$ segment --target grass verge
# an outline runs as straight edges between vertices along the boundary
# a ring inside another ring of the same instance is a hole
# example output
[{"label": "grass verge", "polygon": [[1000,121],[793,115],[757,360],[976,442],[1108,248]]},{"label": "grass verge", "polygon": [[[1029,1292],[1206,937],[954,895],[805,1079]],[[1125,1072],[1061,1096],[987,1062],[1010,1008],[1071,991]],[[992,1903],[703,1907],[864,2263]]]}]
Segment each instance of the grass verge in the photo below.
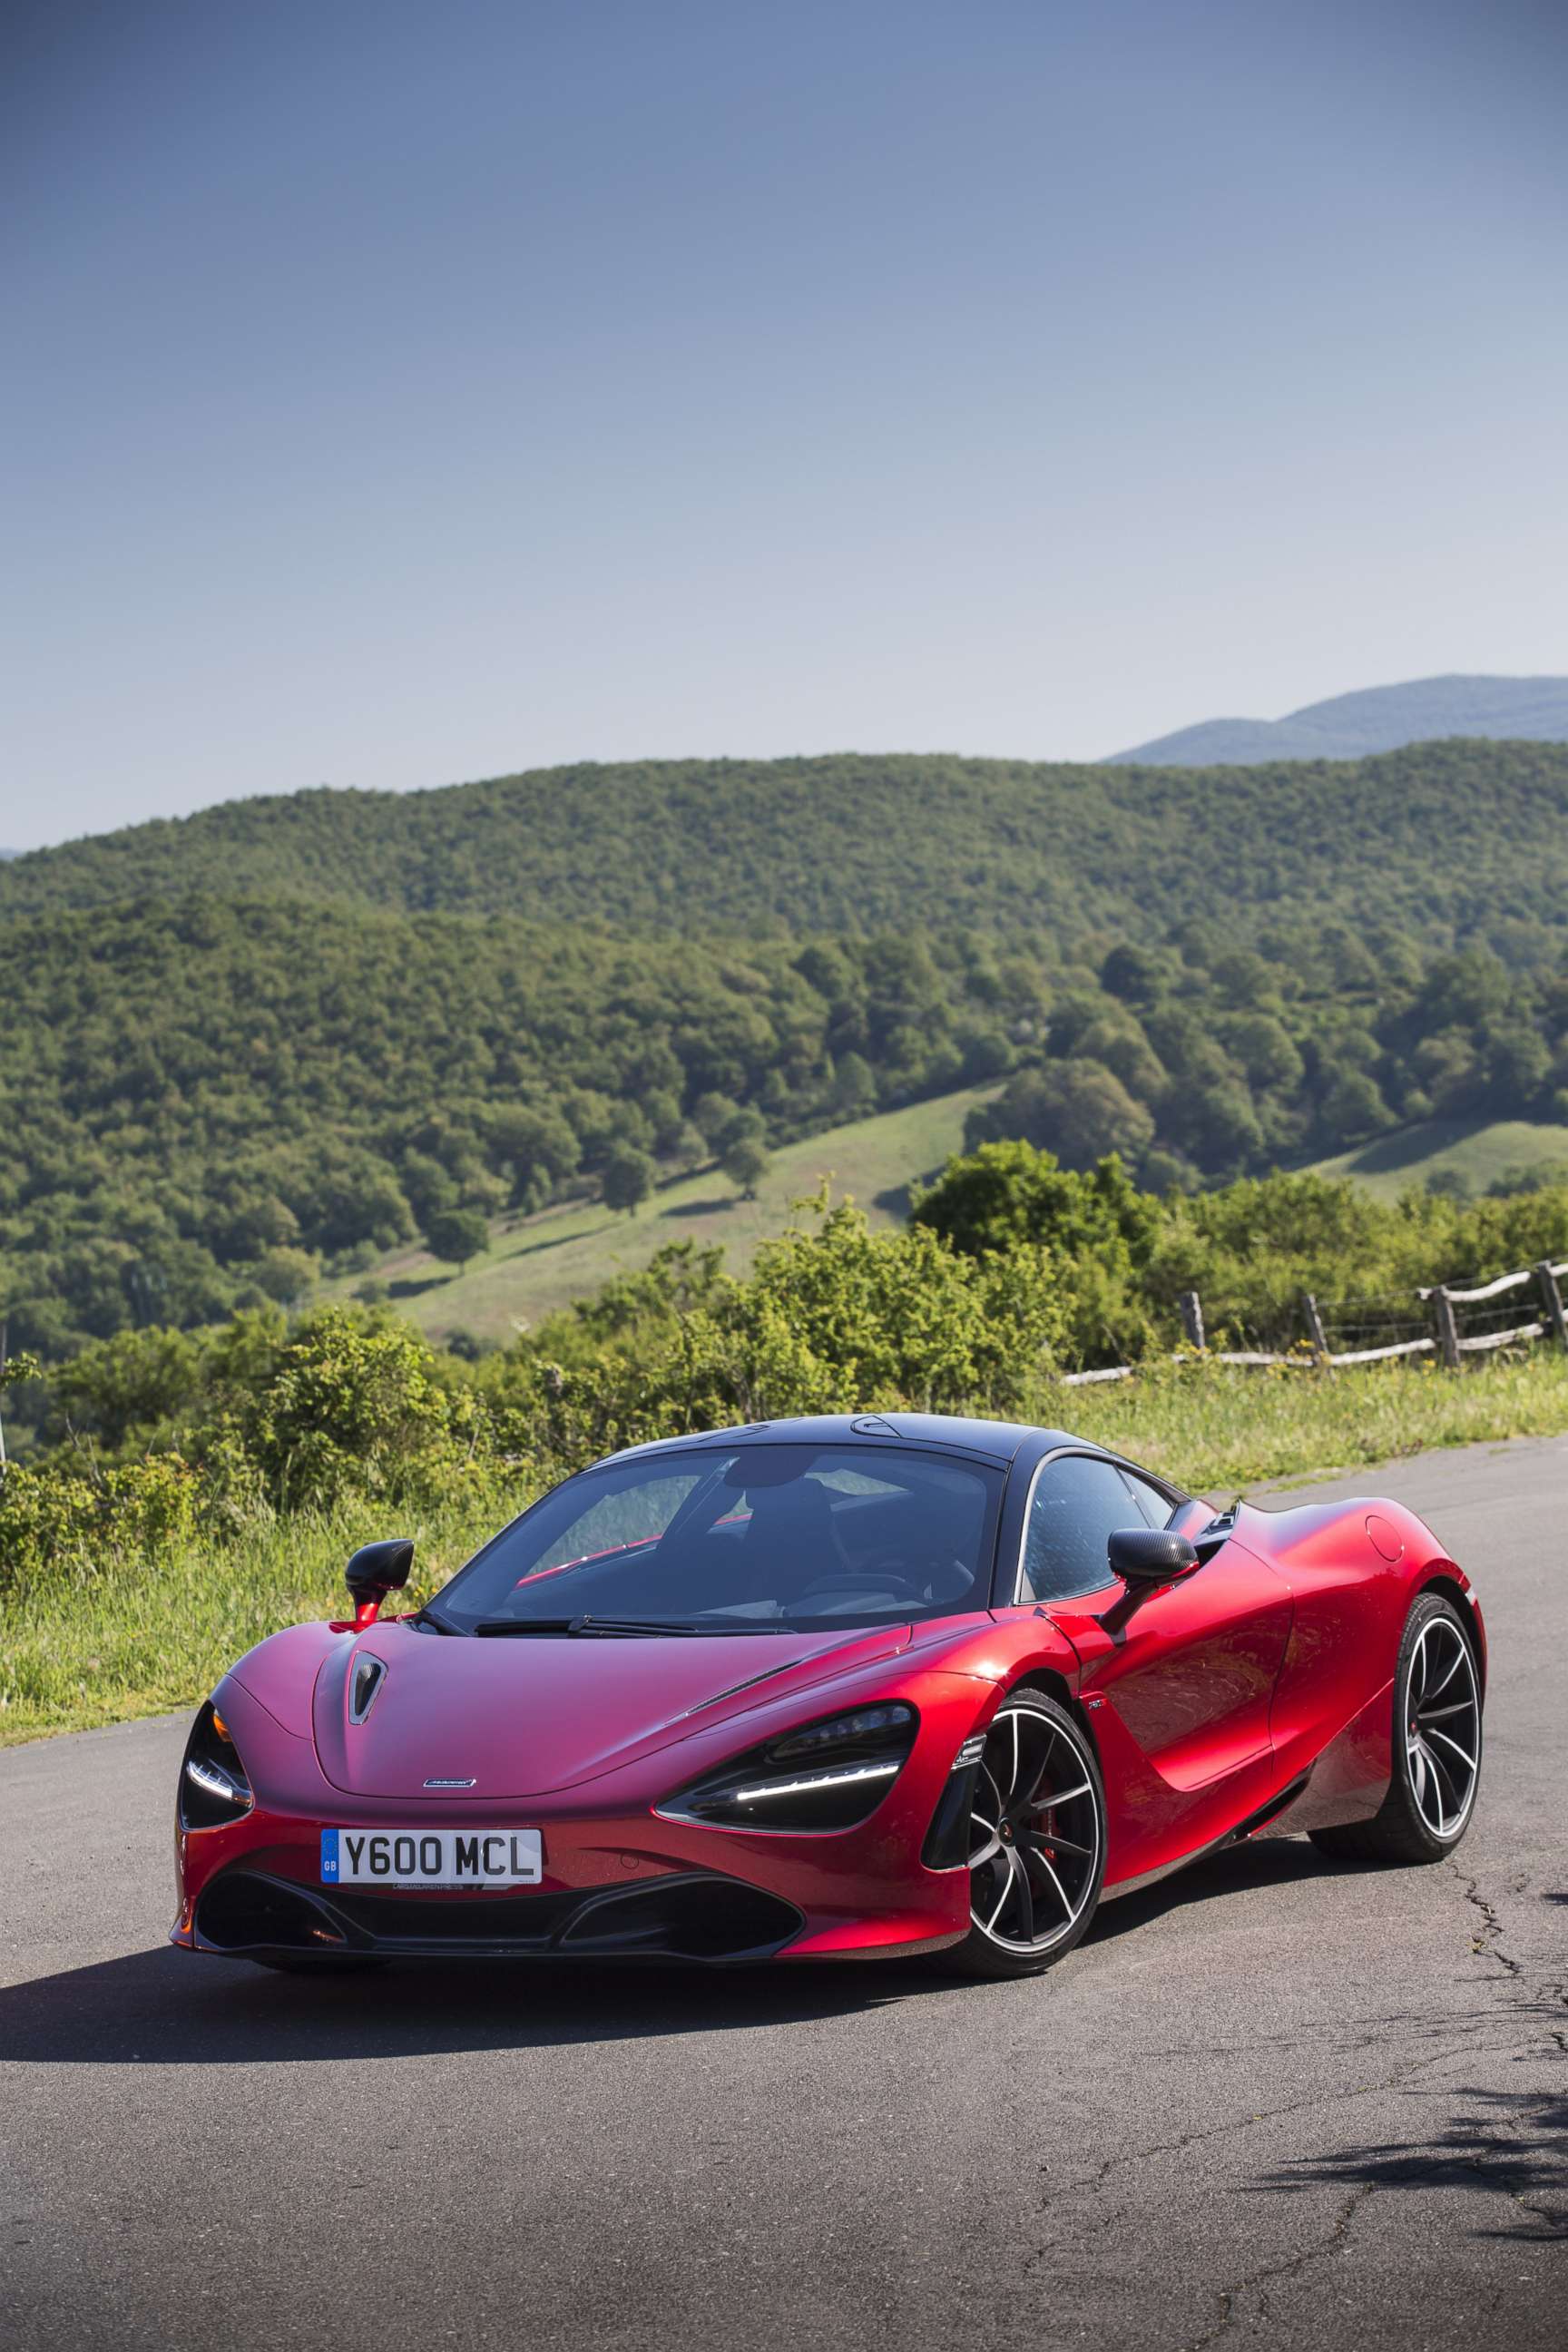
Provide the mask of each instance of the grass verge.
[{"label": "grass verge", "polygon": [[1568,1356],[1542,1349],[1447,1372],[1430,1364],[1391,1363],[1329,1373],[1292,1370],[1165,1367],[1124,1383],[1051,1391],[1060,1421],[1076,1433],[1120,1451],[1199,1491],[1233,1494],[1265,1481],[1354,1469],[1437,1448],[1568,1432]]},{"label": "grass verge", "polygon": [[[0,1603],[0,1745],[195,1705],[226,1664],[273,1629],[308,1617],[338,1615],[345,1605],[342,1566],[356,1543],[393,1531],[413,1533],[419,1547],[415,1591],[426,1595],[494,1528],[495,1516],[451,1507],[392,1530],[366,1506],[329,1516],[257,1524],[209,1547],[187,1546],[150,1562],[117,1561],[76,1577],[54,1577]],[[1265,1480],[1373,1464],[1436,1447],[1568,1433],[1568,1358],[1546,1350],[1469,1367],[1458,1375],[1399,1363],[1331,1374],[1170,1366],[1122,1384],[1069,1391],[1049,1383],[1031,1401],[1032,1418],[1118,1449],[1198,1490],[1232,1493]]]}]

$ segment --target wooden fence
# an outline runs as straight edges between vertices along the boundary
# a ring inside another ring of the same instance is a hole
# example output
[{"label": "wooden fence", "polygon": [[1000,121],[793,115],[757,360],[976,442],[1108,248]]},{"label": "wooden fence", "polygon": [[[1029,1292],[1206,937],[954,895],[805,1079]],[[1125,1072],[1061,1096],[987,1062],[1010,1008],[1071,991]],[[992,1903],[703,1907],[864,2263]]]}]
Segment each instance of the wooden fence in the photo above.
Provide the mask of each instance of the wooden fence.
[{"label": "wooden fence", "polygon": [[[1436,1353],[1447,1368],[1458,1370],[1466,1355],[1548,1338],[1568,1351],[1568,1323],[1560,1285],[1568,1274],[1568,1263],[1542,1262],[1471,1288],[1437,1284],[1409,1295],[1433,1327],[1426,1333],[1391,1344],[1332,1351],[1319,1299],[1310,1292],[1301,1296],[1302,1339],[1292,1349],[1208,1349],[1203,1302],[1195,1290],[1182,1294],[1180,1308],[1187,1346],[1169,1360],[1177,1362],[1203,1360],[1232,1366],[1326,1370]],[[1465,1334],[1457,1310],[1502,1299],[1532,1287],[1538,1312],[1529,1319]],[[1086,1385],[1132,1378],[1137,1367],[1119,1366],[1064,1375],[1064,1386]],[[1377,1307],[1381,1301],[1347,1301],[1345,1306]]]}]

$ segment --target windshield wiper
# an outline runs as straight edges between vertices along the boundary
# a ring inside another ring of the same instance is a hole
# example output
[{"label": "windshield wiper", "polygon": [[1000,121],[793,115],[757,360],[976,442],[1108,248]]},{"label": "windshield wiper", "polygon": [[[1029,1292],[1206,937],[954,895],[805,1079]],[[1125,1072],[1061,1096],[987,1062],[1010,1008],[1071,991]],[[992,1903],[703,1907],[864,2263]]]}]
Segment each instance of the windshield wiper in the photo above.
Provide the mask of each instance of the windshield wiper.
[{"label": "windshield wiper", "polygon": [[537,1634],[568,1633],[574,1630],[579,1620],[573,1618],[539,1618],[535,1619],[513,1619],[479,1622],[472,1630],[479,1637],[512,1637]]},{"label": "windshield wiper", "polygon": [[602,1635],[660,1635],[698,1636],[740,1634],[770,1634],[785,1630],[777,1624],[713,1622],[696,1621],[621,1619],[585,1615],[574,1622],[570,1630],[574,1633]]},{"label": "windshield wiper", "polygon": [[472,1631],[480,1637],[504,1638],[540,1634],[557,1634],[603,1636],[699,1636],[717,1634],[770,1634],[788,1630],[781,1624],[731,1624],[675,1620],[621,1618],[584,1614],[570,1618],[512,1619],[480,1622]]}]

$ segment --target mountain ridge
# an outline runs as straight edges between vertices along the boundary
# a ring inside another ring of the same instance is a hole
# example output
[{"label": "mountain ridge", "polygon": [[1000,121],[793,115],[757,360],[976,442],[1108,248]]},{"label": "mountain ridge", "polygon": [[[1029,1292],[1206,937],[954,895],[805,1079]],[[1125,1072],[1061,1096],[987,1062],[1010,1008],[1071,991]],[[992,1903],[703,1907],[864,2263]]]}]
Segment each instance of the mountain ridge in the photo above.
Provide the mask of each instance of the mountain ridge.
[{"label": "mountain ridge", "polygon": [[1568,742],[1568,677],[1545,676],[1517,677],[1490,674],[1445,674],[1432,677],[1362,689],[1301,707],[1277,720],[1226,717],[1203,721],[1110,756],[1105,765],[1230,766],[1283,760],[1363,758],[1426,741],[1456,739]]}]

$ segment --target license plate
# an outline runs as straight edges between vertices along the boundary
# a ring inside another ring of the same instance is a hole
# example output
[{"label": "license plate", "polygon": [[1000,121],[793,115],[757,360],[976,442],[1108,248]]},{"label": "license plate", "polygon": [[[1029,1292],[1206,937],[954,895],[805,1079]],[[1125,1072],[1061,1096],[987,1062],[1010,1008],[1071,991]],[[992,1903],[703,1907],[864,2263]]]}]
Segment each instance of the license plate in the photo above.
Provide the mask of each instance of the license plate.
[{"label": "license plate", "polygon": [[537,1829],[376,1831],[329,1827],[321,1832],[321,1880],[323,1885],[456,1889],[538,1884],[542,1873],[542,1832]]}]

